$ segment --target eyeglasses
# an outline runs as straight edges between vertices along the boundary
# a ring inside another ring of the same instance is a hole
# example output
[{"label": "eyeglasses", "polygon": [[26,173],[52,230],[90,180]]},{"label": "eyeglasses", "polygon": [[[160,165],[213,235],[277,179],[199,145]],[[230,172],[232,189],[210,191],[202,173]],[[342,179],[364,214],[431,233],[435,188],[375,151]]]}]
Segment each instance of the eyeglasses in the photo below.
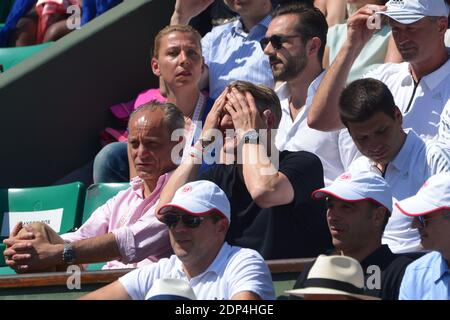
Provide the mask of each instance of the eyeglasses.
[{"label": "eyeglasses", "polygon": [[202,222],[204,221],[205,217],[196,216],[185,214],[179,214],[165,213],[162,218],[162,222],[170,228],[176,226],[180,220],[182,221],[184,225],[188,227],[193,229],[199,227]]},{"label": "eyeglasses", "polygon": [[300,37],[300,35],[289,35],[285,36],[277,35],[273,35],[269,37],[265,37],[260,40],[260,44],[263,51],[264,51],[267,46],[270,42],[275,50],[279,50],[282,48],[282,44],[287,41],[286,40],[286,39],[298,37]]}]

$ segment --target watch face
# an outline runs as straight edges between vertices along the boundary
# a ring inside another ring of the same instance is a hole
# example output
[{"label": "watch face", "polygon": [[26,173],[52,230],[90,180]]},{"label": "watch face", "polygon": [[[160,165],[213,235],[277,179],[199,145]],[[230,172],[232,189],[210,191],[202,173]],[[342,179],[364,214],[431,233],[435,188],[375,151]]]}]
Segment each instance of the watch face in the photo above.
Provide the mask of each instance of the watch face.
[{"label": "watch face", "polygon": [[259,134],[254,130],[247,132],[244,137],[244,143],[247,143],[257,141],[259,137]]},{"label": "watch face", "polygon": [[73,247],[70,245],[66,244],[64,247],[64,249],[62,255],[63,261],[67,263],[72,263],[75,259],[75,255]]}]

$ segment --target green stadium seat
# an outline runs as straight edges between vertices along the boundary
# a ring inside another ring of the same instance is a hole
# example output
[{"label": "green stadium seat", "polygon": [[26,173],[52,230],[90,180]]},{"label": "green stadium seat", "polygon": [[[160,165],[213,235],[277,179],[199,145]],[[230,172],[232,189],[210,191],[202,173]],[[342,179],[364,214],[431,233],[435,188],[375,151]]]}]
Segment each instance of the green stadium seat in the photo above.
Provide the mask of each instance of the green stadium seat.
[{"label": "green stadium seat", "polygon": [[[97,208],[104,204],[108,200],[114,196],[120,191],[128,188],[130,183],[100,183],[98,184],[94,184],[88,187],[85,201],[82,222],[83,224]],[[96,263],[88,265],[87,270],[100,270],[106,263]]]},{"label": "green stadium seat", "polygon": [[23,61],[46,48],[50,46],[54,42],[49,42],[36,45],[22,47],[0,48],[0,63],[3,67],[3,72],[4,72]]},{"label": "green stadium seat", "polygon": [[129,183],[125,182],[123,183],[105,183],[93,184],[87,189],[83,212],[82,223],[84,223],[97,208],[104,204],[108,200],[117,194],[119,191],[127,189],[129,187]]},{"label": "green stadium seat", "polygon": [[[9,227],[9,218],[13,217],[14,213],[28,212],[28,219],[35,221],[40,221],[48,219],[54,219],[59,215],[56,211],[51,211],[43,214],[42,211],[62,209],[62,217],[60,223],[60,234],[68,232],[80,225],[83,211],[83,200],[85,196],[85,188],[83,184],[79,182],[75,182],[67,184],[55,186],[27,188],[18,188],[0,189],[0,221],[1,231],[0,240],[6,238],[10,232]],[[0,249],[0,253],[2,257],[0,260],[0,267],[5,265],[3,259],[3,255],[4,247]],[[12,214],[6,216],[7,211]],[[54,224],[54,220],[50,221]],[[39,212],[42,213],[39,217]]]}]

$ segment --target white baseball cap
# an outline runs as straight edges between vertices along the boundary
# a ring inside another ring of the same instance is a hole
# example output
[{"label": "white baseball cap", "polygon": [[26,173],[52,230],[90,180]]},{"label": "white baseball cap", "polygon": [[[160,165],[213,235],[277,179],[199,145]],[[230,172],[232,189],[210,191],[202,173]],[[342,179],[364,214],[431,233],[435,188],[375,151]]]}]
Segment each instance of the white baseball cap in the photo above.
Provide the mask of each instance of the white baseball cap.
[{"label": "white baseball cap", "polygon": [[151,288],[144,299],[148,300],[196,300],[196,296],[193,290],[187,281],[179,279],[168,278],[164,279],[159,279],[155,280]]},{"label": "white baseball cap", "polygon": [[190,215],[199,216],[207,215],[214,211],[222,215],[230,222],[230,204],[225,192],[212,182],[205,180],[198,180],[200,181],[191,182],[184,185],[177,190],[172,200],[168,203],[160,208],[157,215],[162,215],[172,208],[180,209]]},{"label": "white baseball cap", "polygon": [[417,193],[418,194],[398,202],[394,205],[404,214],[410,216],[421,216],[442,210],[450,210],[450,172],[445,173],[441,173],[433,176],[428,179]]},{"label": "white baseball cap", "polygon": [[392,192],[387,182],[380,175],[367,171],[363,171],[359,172],[348,172],[341,175],[328,187],[316,190],[312,194],[313,199],[321,199],[329,195],[341,200],[348,202],[369,201],[373,202],[386,208],[391,214],[392,210]]},{"label": "white baseball cap", "polygon": [[444,0],[391,0],[386,3],[387,9],[386,11],[380,11],[376,13],[385,15],[393,19],[402,24],[409,24],[414,23],[427,16],[439,17],[442,16],[448,17],[449,13],[449,8]]},{"label": "white baseball cap", "polygon": [[305,282],[305,287],[302,289],[287,290],[286,293],[297,296],[303,297],[308,294],[335,295],[344,295],[366,300],[381,300],[376,297],[364,295],[364,272],[359,262],[353,258],[346,256],[332,256],[320,255],[316,260],[309,273]]}]

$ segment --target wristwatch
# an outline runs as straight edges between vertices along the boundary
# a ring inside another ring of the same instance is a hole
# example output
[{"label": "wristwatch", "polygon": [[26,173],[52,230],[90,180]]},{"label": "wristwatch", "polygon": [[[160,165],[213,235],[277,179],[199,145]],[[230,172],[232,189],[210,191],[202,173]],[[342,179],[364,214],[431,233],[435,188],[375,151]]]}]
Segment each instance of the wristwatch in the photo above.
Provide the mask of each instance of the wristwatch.
[{"label": "wristwatch", "polygon": [[253,129],[248,131],[243,135],[242,139],[244,144],[253,143],[258,143],[259,135],[257,131]]},{"label": "wristwatch", "polygon": [[66,243],[65,242],[64,247],[62,254],[62,259],[64,263],[69,264],[73,264],[75,260],[75,252],[73,247],[72,244],[68,243]]}]

